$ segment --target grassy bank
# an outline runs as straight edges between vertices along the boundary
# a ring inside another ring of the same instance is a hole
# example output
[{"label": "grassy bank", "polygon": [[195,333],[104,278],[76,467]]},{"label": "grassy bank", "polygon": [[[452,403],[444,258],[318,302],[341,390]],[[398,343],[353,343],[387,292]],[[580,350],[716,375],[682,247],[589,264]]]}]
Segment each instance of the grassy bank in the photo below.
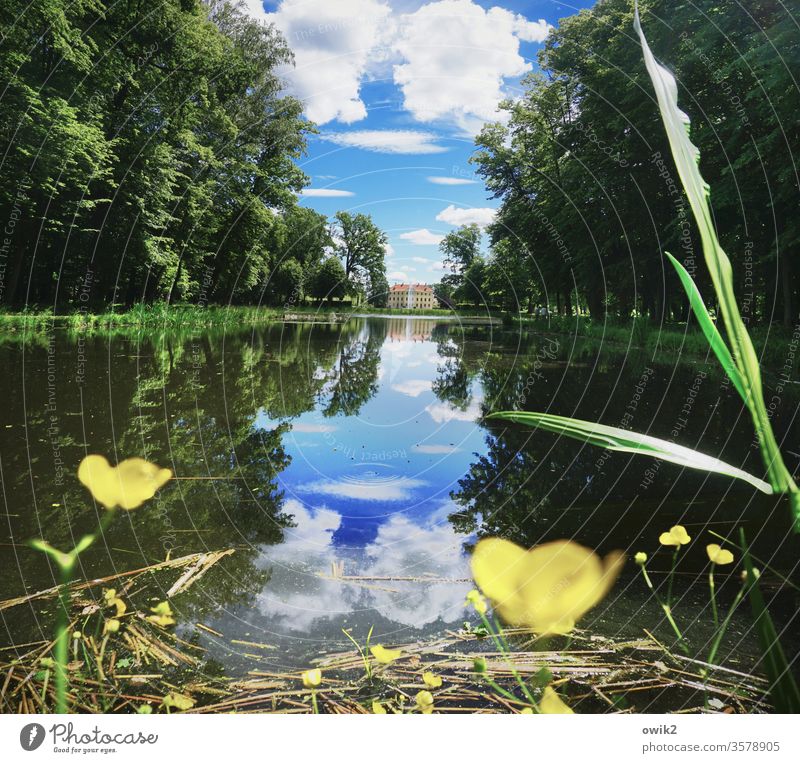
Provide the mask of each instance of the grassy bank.
[{"label": "grassy bank", "polygon": [[[539,333],[573,337],[598,343],[609,344],[643,350],[657,358],[662,356],[665,360],[686,355],[697,359],[711,356],[708,341],[696,324],[671,324],[659,325],[643,320],[634,320],[626,323],[618,322],[596,322],[584,317],[556,317],[546,318],[517,318],[511,324]],[[750,327],[750,334],[762,365],[773,372],[786,372],[789,376],[795,367],[799,335],[776,324]]]},{"label": "grassy bank", "polygon": [[[502,320],[507,328],[518,328],[539,334],[563,336],[625,348],[644,350],[655,357],[672,358],[683,356],[705,358],[709,353],[707,340],[696,325],[676,324],[658,325],[641,319],[628,322],[597,322],[584,316],[536,318],[471,309],[418,311],[405,309],[376,308],[369,305],[353,306],[348,300],[331,304],[284,307],[257,306],[137,305],[129,309],[98,313],[80,312],[54,314],[50,311],[35,311],[15,313],[0,313],[0,335],[41,334],[56,328],[88,333],[113,333],[146,329],[164,331],[184,329],[231,328],[256,325],[288,320],[338,322],[362,315],[477,318]],[[751,335],[763,366],[775,372],[794,371],[798,337],[782,326],[766,326],[751,327]]]}]

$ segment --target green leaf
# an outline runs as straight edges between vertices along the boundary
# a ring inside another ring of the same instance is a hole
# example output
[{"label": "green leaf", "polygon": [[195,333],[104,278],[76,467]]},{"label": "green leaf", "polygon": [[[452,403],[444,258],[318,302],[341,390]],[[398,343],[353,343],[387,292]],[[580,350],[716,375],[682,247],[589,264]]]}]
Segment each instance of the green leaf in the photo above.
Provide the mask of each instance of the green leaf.
[{"label": "green leaf", "polygon": [[747,574],[748,595],[755,623],[755,627],[762,655],[761,659],[764,670],[770,683],[770,697],[777,713],[795,714],[800,713],[800,692],[780,643],[775,626],[768,611],[758,584],[758,577],[754,570],[747,545],[743,528],[739,528],[744,563]]},{"label": "green leaf", "polygon": [[706,308],[704,301],[693,279],[679,261],[668,252],[664,252],[672,263],[687,294],[694,314],[710,346],[745,403],[748,404],[747,394],[741,375],[727,346]]},{"label": "green leaf", "polygon": [[773,489],[768,483],[744,471],[713,457],[671,442],[650,436],[588,421],[542,413],[509,411],[490,414],[487,419],[502,419],[521,424],[540,428],[614,451],[645,455],[694,469],[723,475],[743,480],[762,492],[772,495]]},{"label": "green leaf", "polygon": [[648,44],[641,26],[637,3],[634,19],[634,27],[641,42],[645,64],[654,88],[658,105],[676,167],[701,237],[705,261],[710,273],[731,347],[732,355],[741,377],[745,392],[744,398],[751,414],[770,482],[775,491],[791,493],[796,529],[800,532],[800,498],[798,488],[783,461],[764,402],[760,371],[755,351],[739,311],[734,291],[731,264],[717,237],[708,201],[709,187],[699,171],[699,151],[689,138],[690,119],[679,107],[677,82],[671,72],[657,62]]}]

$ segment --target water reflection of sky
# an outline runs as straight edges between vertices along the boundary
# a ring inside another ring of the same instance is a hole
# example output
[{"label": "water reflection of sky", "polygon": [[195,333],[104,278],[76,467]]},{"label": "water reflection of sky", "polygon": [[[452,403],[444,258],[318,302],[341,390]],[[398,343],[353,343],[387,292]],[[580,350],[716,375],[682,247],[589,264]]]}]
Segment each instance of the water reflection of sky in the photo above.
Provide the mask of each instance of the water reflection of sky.
[{"label": "water reflection of sky", "polygon": [[[422,321],[394,321],[380,350],[377,391],[354,416],[323,416],[325,392],[317,408],[294,419],[283,443],[293,462],[279,477],[286,498],[284,510],[294,516],[294,527],[287,528],[283,545],[263,547],[261,565],[272,572],[260,599],[259,610],[270,619],[270,628],[310,635],[323,624],[355,617],[415,628],[464,618],[463,597],[469,586],[467,560],[462,550],[465,537],[455,533],[446,516],[455,509],[448,497],[475,457],[485,446],[482,431],[476,422],[480,412],[481,391],[477,387],[464,409],[438,399],[431,388],[442,360]],[[331,570],[371,579],[359,583],[346,583],[333,578]],[[261,413],[256,426],[270,427],[276,424]],[[429,577],[437,582],[396,579]]]}]

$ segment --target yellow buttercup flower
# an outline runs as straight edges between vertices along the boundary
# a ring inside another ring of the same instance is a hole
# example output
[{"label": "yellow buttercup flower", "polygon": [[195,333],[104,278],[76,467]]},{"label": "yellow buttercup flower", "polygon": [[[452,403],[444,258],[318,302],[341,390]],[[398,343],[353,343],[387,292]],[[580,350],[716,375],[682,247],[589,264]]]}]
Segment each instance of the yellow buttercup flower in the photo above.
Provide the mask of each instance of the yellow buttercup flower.
[{"label": "yellow buttercup flower", "polygon": [[162,627],[166,627],[175,624],[175,620],[170,606],[168,602],[161,602],[151,609],[154,614],[146,617],[146,619],[151,622]]},{"label": "yellow buttercup flower", "polygon": [[370,651],[377,661],[382,664],[388,664],[401,657],[402,653],[400,650],[387,649],[379,644],[374,646],[370,647]]},{"label": "yellow buttercup flower", "polygon": [[472,589],[466,596],[466,605],[469,607],[470,603],[479,614],[485,614],[488,608],[485,600],[478,590]]},{"label": "yellow buttercup flower", "polygon": [[624,563],[623,552],[612,552],[603,559],[593,552],[569,540],[553,541],[527,550],[509,541],[497,538],[480,540],[472,556],[471,563],[473,576],[480,589],[493,603],[497,612],[511,625],[529,627],[541,634],[564,634],[572,630],[577,620],[604,598],[615,581]]},{"label": "yellow buttercup flower", "polygon": [[104,592],[105,601],[107,606],[116,606],[116,617],[120,617],[126,613],[127,606],[123,600],[116,596],[116,589],[106,589]]},{"label": "yellow buttercup flower", "polygon": [[544,690],[543,695],[540,701],[539,706],[540,713],[545,714],[574,714],[574,712],[559,696],[549,685]]},{"label": "yellow buttercup flower", "polygon": [[377,700],[373,700],[372,705],[372,710],[373,714],[387,714],[387,712],[383,705]]},{"label": "yellow buttercup flower", "polygon": [[646,553],[642,552],[637,552],[634,557],[634,560],[637,565],[641,566],[645,564],[648,558]]},{"label": "yellow buttercup flower", "polygon": [[679,547],[689,543],[691,539],[682,525],[673,526],[668,532],[662,533],[659,537],[659,541],[662,545]]},{"label": "yellow buttercup flower", "polygon": [[322,678],[322,674],[321,670],[317,668],[318,669],[311,669],[303,672],[301,676],[304,687],[308,689],[316,688],[321,684]]},{"label": "yellow buttercup flower", "polygon": [[731,564],[734,560],[734,556],[729,550],[723,549],[717,544],[708,544],[706,547],[707,554],[711,562],[717,565],[726,565]]},{"label": "yellow buttercup flower", "polygon": [[442,679],[441,676],[435,675],[433,672],[427,671],[423,673],[423,681],[426,686],[430,689],[435,689],[441,687],[442,683]]},{"label": "yellow buttercup flower", "polygon": [[432,694],[426,690],[422,690],[416,694],[416,703],[419,710],[425,714],[431,714],[434,708],[434,699]]},{"label": "yellow buttercup flower", "polygon": [[118,506],[126,510],[134,509],[153,497],[158,489],[173,477],[171,470],[160,467],[141,458],[132,458],[124,460],[115,467],[111,467],[107,459],[99,455],[89,455],[82,460],[78,470],[78,477],[81,483],[89,489],[95,499],[109,510]]},{"label": "yellow buttercup flower", "polygon": [[105,621],[104,632],[109,633],[115,633],[119,631],[121,623],[118,619],[113,618]]},{"label": "yellow buttercup flower", "polygon": [[176,691],[172,691],[164,697],[162,701],[162,705],[167,708],[172,707],[181,710],[187,710],[193,707],[197,703],[194,699],[188,695],[182,694]]}]

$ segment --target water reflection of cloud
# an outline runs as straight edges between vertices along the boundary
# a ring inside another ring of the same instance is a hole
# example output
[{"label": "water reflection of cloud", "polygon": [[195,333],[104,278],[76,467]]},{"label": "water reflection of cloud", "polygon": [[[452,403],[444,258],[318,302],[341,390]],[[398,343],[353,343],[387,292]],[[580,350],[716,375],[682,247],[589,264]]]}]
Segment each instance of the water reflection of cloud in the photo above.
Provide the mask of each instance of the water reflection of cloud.
[{"label": "water reflection of cloud", "polygon": [[[310,509],[295,500],[288,500],[285,507],[287,512],[293,514],[297,526],[288,531],[284,544],[264,549],[260,562],[261,566],[271,568],[270,579],[259,600],[260,610],[280,627],[293,632],[306,632],[311,635],[316,624],[359,610],[372,609],[388,620],[407,627],[421,628],[437,621],[451,622],[462,619],[464,595],[469,588],[467,564],[461,550],[464,537],[456,534],[448,522],[418,526],[405,515],[395,515],[379,528],[375,541],[361,549],[339,549],[333,546],[332,537],[341,522],[339,515],[327,508]],[[448,582],[373,581],[370,588],[330,578],[333,563],[344,564],[344,574],[371,577],[430,577]]]},{"label": "water reflection of cloud", "polygon": [[299,492],[366,501],[396,501],[407,500],[412,497],[414,489],[427,485],[425,481],[408,477],[392,477],[385,479],[324,479],[300,485],[295,489]]},{"label": "water reflection of cloud", "polygon": [[292,425],[292,430],[297,433],[326,433],[336,431],[337,427],[332,425],[322,424],[316,424],[305,422],[294,422]]},{"label": "water reflection of cloud", "polygon": [[474,398],[465,410],[458,409],[445,403],[431,403],[425,409],[435,423],[442,424],[452,421],[476,421],[481,415],[480,400]]},{"label": "water reflection of cloud", "polygon": [[431,380],[413,379],[396,384],[392,384],[391,389],[393,390],[414,398],[418,397],[422,393],[430,391],[432,387]]},{"label": "water reflection of cloud", "polygon": [[420,453],[434,455],[442,455],[460,452],[462,449],[451,444],[418,444],[413,447],[414,450]]}]

